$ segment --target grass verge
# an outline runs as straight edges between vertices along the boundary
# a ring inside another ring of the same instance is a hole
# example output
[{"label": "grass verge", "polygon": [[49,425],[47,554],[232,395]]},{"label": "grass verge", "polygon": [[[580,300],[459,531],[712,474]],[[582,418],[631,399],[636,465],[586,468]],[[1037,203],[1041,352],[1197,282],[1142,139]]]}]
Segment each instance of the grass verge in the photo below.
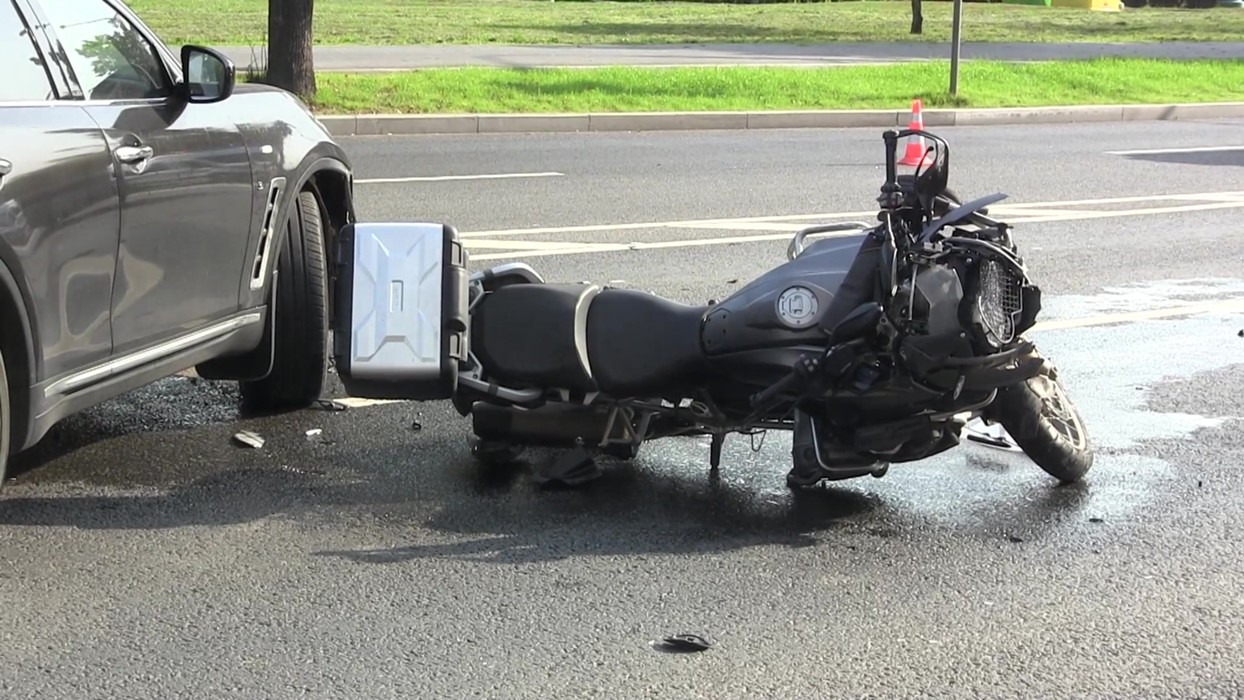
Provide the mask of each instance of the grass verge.
[{"label": "grass verge", "polygon": [[[924,34],[909,35],[910,3],[903,0],[761,4],[728,4],[705,2],[550,2],[546,0],[316,0],[314,28],[316,43],[378,45],[431,44],[595,44],[792,42],[796,43],[948,41],[950,35],[952,2],[936,1],[924,3]],[[1183,10],[1147,8],[1114,13],[990,3],[968,3],[964,9],[964,41],[1058,42],[1107,41],[1127,42],[1237,40],[1244,36],[1244,11],[1236,9]],[[128,4],[170,44],[194,42],[222,45],[259,46],[266,43],[267,0],[216,0],[198,5],[181,0],[128,0]]]},{"label": "grass verge", "polygon": [[328,73],[317,76],[319,88],[314,107],[321,113],[529,113],[663,111],[716,111],[894,108],[909,107],[913,98],[923,98],[925,106],[985,107],[1176,102],[1244,101],[1244,60],[1171,61],[1130,59],[1098,59],[1041,63],[965,62],[961,67],[959,97],[948,96],[949,65],[945,62],[828,68],[781,68],[755,67],[548,69],[519,70],[482,68],[439,69],[402,73]]}]

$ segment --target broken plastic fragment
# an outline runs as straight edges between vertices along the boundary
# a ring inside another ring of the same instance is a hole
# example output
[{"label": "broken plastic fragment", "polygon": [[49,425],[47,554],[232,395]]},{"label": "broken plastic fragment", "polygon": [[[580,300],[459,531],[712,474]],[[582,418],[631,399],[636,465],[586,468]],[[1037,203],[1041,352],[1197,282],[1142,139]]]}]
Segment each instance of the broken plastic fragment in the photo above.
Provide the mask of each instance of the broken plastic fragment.
[{"label": "broken plastic fragment", "polygon": [[265,440],[259,435],[251,431],[242,431],[234,435],[235,440],[242,445],[251,447],[257,449],[263,447]]},{"label": "broken plastic fragment", "polygon": [[692,653],[705,651],[711,647],[711,643],[700,635],[690,634],[682,634],[665,637],[661,642],[654,643],[654,649],[670,653]]},{"label": "broken plastic fragment", "polygon": [[561,454],[533,474],[536,484],[543,487],[573,487],[583,485],[600,477],[603,473],[590,454],[580,445]]},{"label": "broken plastic fragment", "polygon": [[1003,426],[997,423],[988,425],[978,417],[966,424],[963,429],[963,433],[966,438],[974,442],[998,449],[1015,452],[1021,451],[1011,438]]},{"label": "broken plastic fragment", "polygon": [[318,428],[314,428],[306,431],[306,436],[310,438],[310,437],[314,437],[319,435],[322,433],[322,429]]},{"label": "broken plastic fragment", "polygon": [[317,401],[318,406],[323,410],[334,411],[345,411],[347,407],[343,404],[334,400],[326,400],[322,399]]}]

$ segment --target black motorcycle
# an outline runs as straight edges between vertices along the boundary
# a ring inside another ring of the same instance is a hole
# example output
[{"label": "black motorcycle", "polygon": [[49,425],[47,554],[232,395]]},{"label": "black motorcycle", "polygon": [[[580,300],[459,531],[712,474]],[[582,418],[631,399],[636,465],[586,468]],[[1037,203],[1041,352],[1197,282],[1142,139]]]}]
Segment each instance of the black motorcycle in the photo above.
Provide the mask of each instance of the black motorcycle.
[{"label": "black motorcycle", "polygon": [[[640,291],[589,284],[550,284],[524,263],[509,263],[468,275],[466,252],[453,227],[439,224],[353,224],[338,236],[333,298],[336,366],[348,394],[364,397],[451,401],[460,414],[473,417],[474,452],[484,460],[515,458],[527,445],[567,449],[546,477],[572,481],[592,475],[595,454],[632,459],[645,441],[678,436],[711,436],[710,468],[717,473],[725,435],[793,430],[792,468],[786,479],[792,487],[885,473],[890,464],[921,460],[958,446],[969,420],[998,423],[1036,464],[1062,483],[1078,481],[1092,467],[1093,451],[1082,420],[1052,366],[1022,334],[1033,326],[1041,306],[1041,290],[1030,280],[1007,224],[988,217],[987,206],[1005,198],[1001,193],[964,203],[948,189],[949,145],[925,130],[888,130],[883,135],[887,162],[877,221],[818,225],[796,233],[783,263],[718,303],[686,305]],[[896,175],[897,141],[915,135],[931,143],[929,162],[911,175]]]}]

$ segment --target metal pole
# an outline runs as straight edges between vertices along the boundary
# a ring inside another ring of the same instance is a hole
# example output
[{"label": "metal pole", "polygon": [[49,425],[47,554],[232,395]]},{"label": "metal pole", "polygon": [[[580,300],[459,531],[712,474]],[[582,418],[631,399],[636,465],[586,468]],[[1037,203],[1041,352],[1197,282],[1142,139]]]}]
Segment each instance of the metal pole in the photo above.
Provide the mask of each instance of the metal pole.
[{"label": "metal pole", "polygon": [[951,72],[949,93],[952,97],[957,95],[958,88],[959,66],[961,42],[962,0],[954,0],[953,7],[952,35]]}]

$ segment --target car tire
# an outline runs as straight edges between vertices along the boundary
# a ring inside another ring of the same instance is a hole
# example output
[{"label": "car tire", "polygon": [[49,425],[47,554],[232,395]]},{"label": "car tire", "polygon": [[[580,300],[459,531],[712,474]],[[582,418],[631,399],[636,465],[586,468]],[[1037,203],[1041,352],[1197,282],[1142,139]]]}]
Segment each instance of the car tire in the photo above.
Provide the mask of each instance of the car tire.
[{"label": "car tire", "polygon": [[273,365],[269,374],[261,380],[241,382],[240,391],[244,407],[254,411],[278,411],[305,408],[320,398],[326,385],[329,351],[328,289],[323,218],[318,200],[312,192],[304,191],[298,194],[287,223],[278,258],[276,299],[270,313],[275,313]]},{"label": "car tire", "polygon": [[10,450],[10,440],[11,410],[9,388],[3,352],[0,350],[0,485],[2,485],[6,477],[7,462]]}]

